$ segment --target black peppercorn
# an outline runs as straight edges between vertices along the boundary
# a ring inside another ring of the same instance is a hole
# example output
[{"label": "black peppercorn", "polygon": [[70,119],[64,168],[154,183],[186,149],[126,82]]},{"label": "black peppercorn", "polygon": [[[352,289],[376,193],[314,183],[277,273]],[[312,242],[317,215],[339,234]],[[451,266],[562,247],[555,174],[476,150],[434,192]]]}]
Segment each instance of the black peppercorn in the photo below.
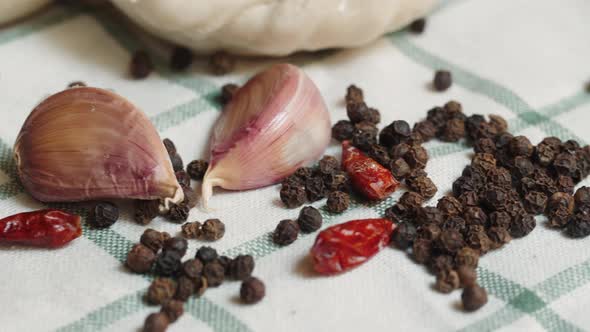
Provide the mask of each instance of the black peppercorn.
[{"label": "black peppercorn", "polygon": [[176,320],[182,316],[184,312],[183,303],[180,301],[175,300],[171,300],[162,305],[161,312],[162,313],[164,313],[168,318],[171,323],[175,322]]},{"label": "black peppercorn", "polygon": [[512,155],[515,156],[523,156],[528,157],[532,156],[533,150],[534,148],[530,141],[527,137],[523,136],[516,136],[509,142],[508,146]]},{"label": "black peppercorn", "polygon": [[201,276],[203,268],[203,263],[198,259],[190,259],[186,261],[185,261],[182,266],[182,273],[186,276],[192,280],[197,280]]},{"label": "black peppercorn", "polygon": [[448,271],[453,270],[455,266],[453,256],[445,254],[441,254],[434,257],[429,261],[428,266],[431,272],[437,275],[444,272],[444,271]]},{"label": "black peppercorn", "polygon": [[414,20],[409,26],[410,31],[411,31],[414,33],[419,34],[423,33],[426,25],[426,19],[422,18],[421,18]]},{"label": "black peppercorn", "polygon": [[305,189],[308,200],[312,202],[317,201],[325,197],[327,191],[324,183],[322,178],[318,176],[314,176],[307,179],[305,183]]},{"label": "black peppercorn", "polygon": [[336,171],[330,174],[326,174],[322,176],[327,192],[339,191],[348,192],[350,188],[349,179],[347,175],[344,171]]},{"label": "black peppercorn", "polygon": [[178,182],[183,188],[190,188],[191,183],[191,179],[187,172],[183,170],[181,170],[174,173]]},{"label": "black peppercorn", "polygon": [[135,52],[132,57],[130,64],[130,72],[131,76],[135,79],[143,79],[147,77],[151,73],[153,69],[153,65],[150,57],[148,53],[144,51],[140,50]]},{"label": "black peppercorn", "polygon": [[444,230],[453,229],[463,233],[466,229],[466,223],[464,219],[458,216],[449,216],[441,225],[441,229]]},{"label": "black peppercorn", "polygon": [[175,251],[180,254],[181,257],[185,255],[186,252],[188,247],[188,243],[187,240],[181,237],[173,237],[165,241],[163,250],[174,251]]},{"label": "black peppercorn", "polygon": [[223,105],[227,104],[232,100],[239,89],[240,88],[237,84],[229,83],[228,84],[224,84],[221,89],[221,102]]},{"label": "black peppercorn", "polygon": [[473,206],[469,206],[464,209],[463,217],[468,225],[486,225],[487,221],[487,216],[483,210],[479,207]]},{"label": "black peppercorn", "polygon": [[409,150],[405,155],[404,158],[407,162],[412,168],[424,168],[429,159],[428,154],[425,148],[420,145],[412,145]]},{"label": "black peppercorn", "polygon": [[525,236],[529,234],[536,226],[536,222],[533,216],[526,213],[516,217],[511,224],[509,228],[510,235],[515,238],[520,238]]},{"label": "black peppercorn", "polygon": [[232,260],[229,266],[229,276],[234,279],[243,280],[251,276],[255,266],[254,258],[250,255],[239,255]]},{"label": "black peppercorn", "polygon": [[180,301],[185,302],[195,293],[195,285],[193,280],[186,276],[180,276],[180,277],[177,282],[177,289],[174,298]]},{"label": "black peppercorn", "polygon": [[462,214],[463,207],[459,200],[452,196],[444,196],[440,198],[437,204],[437,208],[446,216],[457,216]]},{"label": "black peppercorn", "polygon": [[235,64],[235,60],[232,56],[225,52],[219,51],[211,56],[209,60],[209,65],[213,74],[218,75],[224,75],[234,70]]},{"label": "black peppercorn", "polygon": [[179,154],[174,154],[169,156],[173,167],[173,169],[175,172],[180,171],[184,169],[184,166],[183,161]]},{"label": "black peppercorn", "polygon": [[461,298],[463,304],[464,310],[469,311],[473,311],[477,310],[483,306],[487,303],[487,293],[484,288],[477,285],[473,285],[465,287],[462,293]]},{"label": "black peppercorn", "polygon": [[438,190],[436,186],[430,178],[426,176],[420,176],[413,179],[407,179],[407,184],[410,190],[415,191],[426,199],[430,199],[435,195]]},{"label": "black peppercorn", "polygon": [[200,237],[202,233],[201,228],[202,226],[200,222],[196,221],[194,222],[190,222],[184,223],[181,227],[183,236],[188,239],[196,239]]},{"label": "black peppercorn", "polygon": [[431,258],[432,252],[432,242],[426,239],[416,238],[413,243],[412,252],[413,257],[416,262],[424,264]]},{"label": "black peppercorn", "polygon": [[326,202],[326,206],[328,211],[334,213],[341,213],[348,209],[350,203],[350,199],[349,195],[343,192],[338,191],[334,191],[329,194]]},{"label": "black peppercorn", "polygon": [[273,240],[276,244],[284,246],[284,245],[288,245],[292,243],[296,240],[298,235],[299,229],[297,222],[290,220],[281,220],[274,231],[273,236]]},{"label": "black peppercorn", "polygon": [[413,128],[413,132],[418,133],[422,139],[426,142],[430,140],[435,137],[437,130],[435,126],[432,122],[428,120],[424,120],[416,123],[415,124]]},{"label": "black peppercorn", "polygon": [[145,273],[150,271],[156,259],[156,254],[149,248],[141,244],[135,244],[130,251],[127,256],[126,263],[127,267],[134,272],[139,273]]},{"label": "black peppercorn", "polygon": [[351,85],[347,87],[347,90],[345,98],[346,103],[359,103],[364,101],[364,99],[363,90],[355,85]]},{"label": "black peppercorn", "polygon": [[443,141],[448,142],[456,142],[465,136],[465,127],[464,120],[455,118],[447,121],[443,128],[439,138]]},{"label": "black peppercorn", "polygon": [[465,244],[463,236],[458,230],[452,229],[449,229],[442,231],[440,235],[435,243],[437,248],[443,252],[447,252],[448,253],[453,254],[463,248]]},{"label": "black peppercorn", "polygon": [[179,222],[179,223],[187,220],[190,212],[190,208],[186,204],[182,203],[180,204],[176,204],[171,206],[168,215],[169,219],[175,222]]},{"label": "black peppercorn", "polygon": [[406,121],[400,120],[396,120],[384,128],[382,130],[379,135],[379,143],[386,147],[390,147],[407,141],[411,134],[411,129],[409,125]]},{"label": "black peppercorn", "polygon": [[187,69],[192,64],[193,60],[193,54],[191,50],[187,48],[183,47],[177,47],[173,50],[170,62],[170,68],[176,71],[182,71]]},{"label": "black peppercorn", "polygon": [[142,225],[146,225],[158,216],[160,203],[159,200],[135,200],[135,205],[134,220],[138,223]]},{"label": "black peppercorn", "polygon": [[578,213],[567,223],[566,230],[566,234],[573,238],[580,238],[587,237],[590,233],[590,216],[586,213]]},{"label": "black peppercorn", "polygon": [[153,313],[147,316],[142,331],[145,332],[162,332],[166,331],[170,322],[168,316],[164,313],[161,312],[157,313]]},{"label": "black peppercorn", "polygon": [[496,144],[492,139],[488,138],[479,138],[474,144],[474,151],[477,153],[483,153],[494,154],[496,151]]},{"label": "black peppercorn", "polygon": [[195,258],[199,260],[204,264],[211,262],[212,262],[218,258],[218,254],[217,252],[214,248],[207,246],[203,246],[198,249],[196,253]]},{"label": "black peppercorn", "polygon": [[436,275],[435,289],[442,293],[449,293],[455,289],[459,288],[460,284],[459,274],[454,270],[444,270]]},{"label": "black peppercorn", "polygon": [[509,232],[508,232],[507,228],[501,227],[492,227],[487,230],[487,233],[488,237],[491,241],[491,247],[494,249],[498,248],[511,241],[512,237],[511,237]]},{"label": "black peppercorn", "polygon": [[175,281],[171,279],[167,278],[156,278],[150,285],[147,291],[146,296],[147,301],[152,304],[163,304],[171,300],[174,295],[176,291],[177,285]]},{"label": "black peppercorn", "polygon": [[159,232],[149,228],[145,230],[140,238],[140,242],[144,245],[149,248],[156,254],[163,246],[165,241],[164,235],[160,232]]},{"label": "black peppercorn", "polygon": [[467,287],[471,286],[476,285],[477,279],[477,275],[476,271],[473,267],[467,266],[459,266],[457,269],[461,285],[461,287]]},{"label": "black peppercorn", "polygon": [[205,264],[203,271],[203,276],[207,279],[207,283],[209,287],[217,287],[223,283],[225,274],[225,270],[222,265],[215,261]]},{"label": "black peppercorn", "polygon": [[445,217],[441,211],[437,207],[427,206],[425,207],[420,207],[416,209],[415,218],[414,222],[418,225],[429,224],[441,225],[443,222]]},{"label": "black peppercorn", "polygon": [[397,225],[397,226],[394,230],[392,236],[392,243],[400,249],[404,250],[410,247],[415,239],[417,235],[417,229],[412,223],[402,222]]},{"label": "black peppercorn", "polygon": [[452,84],[452,76],[450,72],[445,70],[439,70],[435,72],[433,83],[435,90],[440,91],[444,91],[448,89]]},{"label": "black peppercorn", "polygon": [[218,219],[207,219],[203,224],[201,228],[201,234],[203,238],[208,241],[215,241],[220,239],[224,236],[225,232],[225,224]]},{"label": "black peppercorn", "polygon": [[469,247],[464,247],[457,251],[455,258],[455,262],[457,266],[467,266],[475,269],[478,265],[479,259],[479,253],[475,250]]},{"label": "black peppercorn", "polygon": [[202,180],[207,170],[208,166],[209,166],[207,161],[202,160],[192,160],[187,166],[187,171],[186,171],[190,177],[192,179],[196,181]]},{"label": "black peppercorn", "polygon": [[285,204],[285,206],[289,208],[293,208],[298,207],[302,205],[307,201],[307,197],[304,185],[288,184],[283,184],[280,193],[280,197],[281,201]]},{"label": "black peppercorn", "polygon": [[545,209],[547,202],[547,197],[544,193],[536,191],[529,191],[524,197],[524,204],[525,208],[529,213],[534,214],[541,214]]},{"label": "black peppercorn", "polygon": [[349,140],[352,138],[353,132],[355,128],[353,124],[349,121],[345,120],[339,120],[332,128],[332,138],[333,138],[339,141]]},{"label": "black peppercorn", "polygon": [[163,250],[160,254],[156,260],[155,266],[155,270],[158,275],[165,276],[171,276],[175,275],[180,269],[181,265],[181,261],[182,255],[178,252],[174,250]]},{"label": "black peppercorn", "polygon": [[111,226],[118,220],[119,216],[119,210],[117,206],[109,202],[99,202],[91,209],[89,217],[89,221],[92,227],[97,228],[106,228]]},{"label": "black peppercorn", "polygon": [[300,212],[298,217],[297,222],[301,231],[305,233],[309,233],[314,232],[321,228],[322,224],[322,217],[319,211],[315,208],[311,206],[307,206],[302,208]]},{"label": "black peppercorn", "polygon": [[249,304],[257,303],[264,298],[265,294],[265,286],[262,281],[255,277],[250,277],[242,282],[240,290],[240,297],[243,302]]}]

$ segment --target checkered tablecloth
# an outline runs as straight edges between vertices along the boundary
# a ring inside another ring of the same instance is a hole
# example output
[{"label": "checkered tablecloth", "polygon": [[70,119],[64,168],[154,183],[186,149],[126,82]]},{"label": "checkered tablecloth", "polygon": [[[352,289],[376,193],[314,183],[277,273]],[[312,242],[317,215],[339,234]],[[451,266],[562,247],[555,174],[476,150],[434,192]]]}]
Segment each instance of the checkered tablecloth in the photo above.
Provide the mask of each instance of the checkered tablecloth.
[{"label": "checkered tablecloth", "polygon": [[[323,92],[334,121],[345,118],[343,96],[346,86],[353,82],[363,88],[369,104],[381,110],[384,125],[395,119],[420,120],[428,109],[454,98],[462,103],[467,113],[500,114],[509,120],[511,132],[528,135],[535,144],[547,135],[590,143],[590,95],[583,90],[590,77],[589,60],[590,0],[457,0],[444,2],[430,18],[424,35],[414,35],[404,31],[388,35],[364,48],[297,55],[283,60],[240,59],[237,71],[221,78],[207,74],[206,60],[198,60],[188,73],[176,74],[168,71],[165,56],[156,57],[157,69],[146,81],[133,81],[126,76],[130,53],[145,46],[142,38],[108,11],[90,11],[52,7],[40,14],[0,30],[0,212],[1,216],[44,207],[26,194],[16,180],[11,147],[25,117],[39,101],[76,80],[115,91],[133,101],[148,114],[163,137],[173,139],[185,161],[206,156],[208,133],[221,108],[217,101],[219,87],[226,82],[242,82],[271,62],[288,61],[303,67]],[[481,310],[467,315],[460,310],[460,291],[444,295],[431,290],[434,278],[399,250],[386,249],[368,263],[351,272],[330,279],[312,274],[307,256],[315,235],[300,237],[294,244],[282,248],[273,244],[269,235],[279,220],[296,217],[297,211],[281,207],[277,186],[245,192],[217,192],[210,203],[218,210],[208,215],[194,208],[189,219],[221,218],[227,225],[226,237],[213,245],[226,255],[253,254],[257,259],[255,274],[267,283],[267,297],[258,305],[244,306],[237,299],[239,283],[229,282],[186,304],[186,313],[169,331],[484,331],[488,330],[569,331],[590,329],[590,239],[572,240],[544,226],[545,218],[538,217],[538,227],[528,236],[489,254],[480,260],[479,281],[490,293],[489,303]],[[119,202],[123,212],[121,220],[108,230],[84,229],[83,237],[59,250],[0,247],[0,331],[138,331],[147,314],[160,309],[145,304],[142,298],[151,279],[129,273],[123,266],[126,254],[145,228],[132,222],[130,203]],[[427,143],[431,159],[426,169],[440,189],[432,204],[444,194],[469,160],[471,151],[465,144]],[[352,219],[378,216],[403,193],[374,205],[357,203],[341,216],[323,212],[326,226]],[[446,93],[434,93],[429,86],[435,69],[447,69],[453,72],[454,86]],[[149,226],[177,234],[180,226],[158,218]],[[189,253],[204,244],[192,239]],[[339,154],[336,143],[327,153]],[[82,213],[80,207],[64,206]]]}]

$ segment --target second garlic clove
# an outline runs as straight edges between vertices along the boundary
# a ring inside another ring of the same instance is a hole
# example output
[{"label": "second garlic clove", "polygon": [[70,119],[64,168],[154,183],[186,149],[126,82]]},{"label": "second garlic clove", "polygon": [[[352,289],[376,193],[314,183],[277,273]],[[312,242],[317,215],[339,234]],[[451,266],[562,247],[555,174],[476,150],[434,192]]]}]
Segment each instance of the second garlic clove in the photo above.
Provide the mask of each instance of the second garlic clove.
[{"label": "second garlic clove", "polygon": [[176,179],[166,150],[156,130],[146,115],[121,96],[106,90],[87,87],[79,87],[54,94],[39,104],[27,118],[17,138],[14,149],[18,175],[25,189],[35,198],[44,202],[69,202],[107,198],[162,199],[164,211],[170,203],[180,203],[185,195]]},{"label": "second garlic clove", "polygon": [[210,149],[210,166],[204,178],[202,187],[203,201],[205,208],[215,186],[233,190],[241,190],[259,188],[273,184],[293,173],[296,169],[317,159],[323,154],[331,139],[331,126],[329,112],[317,87],[303,71],[291,64],[277,64],[255,76],[239,89],[224,110],[213,130]]}]

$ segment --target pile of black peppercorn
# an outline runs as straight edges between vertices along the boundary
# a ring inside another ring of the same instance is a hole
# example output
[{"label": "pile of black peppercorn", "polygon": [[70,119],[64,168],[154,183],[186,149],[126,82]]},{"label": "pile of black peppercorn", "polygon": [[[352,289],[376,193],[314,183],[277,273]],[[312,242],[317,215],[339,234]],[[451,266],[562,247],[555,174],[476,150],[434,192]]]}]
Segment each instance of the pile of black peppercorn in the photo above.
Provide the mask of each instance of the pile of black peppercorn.
[{"label": "pile of black peppercorn", "polygon": [[[583,237],[590,234],[590,188],[582,187],[573,195],[574,186],[590,173],[590,146],[582,147],[574,140],[563,142],[555,137],[547,137],[535,147],[525,136],[514,136],[507,131],[507,123],[501,116],[464,115],[461,103],[452,101],[428,111],[426,119],[415,124],[412,130],[406,121],[396,120],[381,130],[377,130],[378,112],[365,106],[362,90],[353,85],[348,88],[346,96],[348,120],[337,121],[332,130],[332,137],[338,140],[351,140],[356,147],[390,170],[397,179],[405,181],[409,191],[403,194],[398,202],[385,210],[385,217],[398,223],[391,240],[398,248],[409,251],[416,262],[426,265],[436,277],[435,289],[447,293],[463,287],[462,301],[466,311],[477,310],[487,302],[486,290],[477,285],[475,269],[481,256],[492,250],[500,248],[512,239],[527,236],[536,226],[535,215],[544,213],[548,218],[548,226],[563,229],[570,237]],[[456,142],[465,138],[472,145],[475,153],[470,164],[453,184],[452,194],[442,197],[436,206],[423,206],[424,202],[435,195],[437,188],[424,171],[429,156],[421,144],[434,138],[447,142]]]},{"label": "pile of black peppercorn", "polygon": [[323,218],[320,212],[315,208],[311,206],[306,206],[300,210],[299,217],[295,220],[286,219],[279,222],[272,235],[273,242],[279,245],[284,246],[288,245],[294,242],[298,237],[299,232],[306,233],[311,233],[320,229],[323,222]]},{"label": "pile of black peppercorn", "polygon": [[187,240],[181,237],[171,237],[167,232],[161,232],[151,229],[146,229],[140,239],[140,243],[134,245],[128,254],[125,265],[132,271],[136,273],[154,273],[157,277],[148,288],[145,299],[148,303],[162,306],[161,312],[149,315],[145,322],[145,328],[162,327],[157,331],[162,331],[182,315],[183,311],[183,303],[193,296],[201,296],[209,287],[218,287],[227,279],[242,281],[240,295],[243,302],[249,304],[259,302],[265,296],[265,288],[263,282],[252,276],[255,265],[254,258],[250,255],[239,255],[233,259],[226,256],[220,256],[214,248],[207,246],[203,246],[198,249],[194,257],[183,261],[183,258],[187,252],[188,245]]},{"label": "pile of black peppercorn", "polygon": [[[175,204],[171,206],[169,212],[164,216],[173,222],[180,223],[186,221],[189,215],[190,209],[197,205],[197,197],[194,191],[191,187],[191,180],[198,181],[202,180],[208,167],[208,163],[203,160],[197,160],[191,161],[186,167],[185,171],[183,161],[178,153],[175,145],[170,139],[166,138],[163,143],[167,151],[173,167],[178,182],[183,190],[184,196],[184,200],[179,204]],[[149,223],[160,214],[159,208],[160,204],[160,200],[135,200],[135,211],[134,218],[137,223],[144,225]]]}]

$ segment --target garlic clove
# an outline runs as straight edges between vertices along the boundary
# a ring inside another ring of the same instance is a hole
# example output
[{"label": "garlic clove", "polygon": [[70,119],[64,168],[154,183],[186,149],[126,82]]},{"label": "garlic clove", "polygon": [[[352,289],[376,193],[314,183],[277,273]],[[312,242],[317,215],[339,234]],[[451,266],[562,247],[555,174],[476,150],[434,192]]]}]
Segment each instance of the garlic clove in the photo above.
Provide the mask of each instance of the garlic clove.
[{"label": "garlic clove", "polygon": [[330,116],[319,90],[307,75],[301,70],[291,64],[277,64],[256,75],[237,91],[214,126],[211,139],[209,167],[202,184],[202,197],[205,208],[215,186],[231,190],[243,190],[263,187],[277,182],[294,172],[298,168],[315,160],[321,156],[330,142],[331,134]]},{"label": "garlic clove", "polygon": [[185,195],[177,181],[166,150],[156,130],[146,115],[124,98],[110,91],[88,87],[78,87],[55,94],[42,101],[27,118],[16,140],[14,150],[19,178],[27,191],[38,200],[45,202],[61,202],[80,201],[109,198],[162,199],[162,210],[166,210],[171,203],[180,203]]}]

